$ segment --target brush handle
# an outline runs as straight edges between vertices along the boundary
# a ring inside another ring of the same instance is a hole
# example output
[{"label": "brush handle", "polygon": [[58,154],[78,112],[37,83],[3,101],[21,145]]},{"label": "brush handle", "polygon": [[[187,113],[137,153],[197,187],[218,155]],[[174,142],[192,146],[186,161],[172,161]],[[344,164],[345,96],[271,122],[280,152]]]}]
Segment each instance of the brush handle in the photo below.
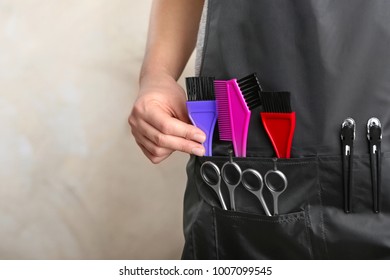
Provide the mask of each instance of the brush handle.
[{"label": "brush handle", "polygon": [[246,157],[247,139],[249,125],[251,113],[247,105],[239,87],[236,79],[227,81],[228,91],[229,107],[231,119],[232,139],[235,155],[237,157]]},{"label": "brush handle", "polygon": [[295,112],[287,113],[275,113],[262,112],[260,115],[265,129],[271,141],[275,151],[278,158],[290,158],[292,143],[295,127],[296,119]]},{"label": "brush handle", "polygon": [[217,119],[216,106],[216,101],[187,101],[186,103],[189,117],[193,125],[197,127],[203,131],[206,135],[206,141],[202,144],[205,148],[205,156],[212,156],[212,143],[215,124]]}]

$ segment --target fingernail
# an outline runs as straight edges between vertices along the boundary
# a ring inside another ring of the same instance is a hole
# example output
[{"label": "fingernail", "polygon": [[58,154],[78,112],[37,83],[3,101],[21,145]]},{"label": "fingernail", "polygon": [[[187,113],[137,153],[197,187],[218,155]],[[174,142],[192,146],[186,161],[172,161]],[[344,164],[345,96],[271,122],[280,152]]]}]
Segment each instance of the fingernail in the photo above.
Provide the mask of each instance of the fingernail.
[{"label": "fingernail", "polygon": [[205,150],[202,148],[193,148],[191,152],[193,152],[191,153],[197,156],[203,156],[205,154]]},{"label": "fingernail", "polygon": [[200,143],[204,143],[206,139],[206,136],[201,134],[194,134],[193,139],[193,140],[198,142]]}]

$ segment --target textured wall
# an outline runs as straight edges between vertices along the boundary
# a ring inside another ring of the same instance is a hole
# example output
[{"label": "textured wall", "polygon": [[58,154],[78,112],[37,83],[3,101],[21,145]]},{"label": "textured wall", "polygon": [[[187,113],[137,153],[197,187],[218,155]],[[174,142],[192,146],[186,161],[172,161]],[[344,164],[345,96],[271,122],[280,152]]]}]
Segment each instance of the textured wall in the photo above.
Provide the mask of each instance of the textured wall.
[{"label": "textured wall", "polygon": [[[182,231],[182,201],[184,192],[186,155],[176,153],[168,160],[160,165],[153,165],[146,160],[131,137],[126,118],[137,93],[137,78],[146,38],[146,31],[151,0],[136,1],[132,0],[1,0],[0,8],[0,259],[164,259],[179,258],[183,244]],[[192,65],[189,65],[185,75],[192,75]]]}]

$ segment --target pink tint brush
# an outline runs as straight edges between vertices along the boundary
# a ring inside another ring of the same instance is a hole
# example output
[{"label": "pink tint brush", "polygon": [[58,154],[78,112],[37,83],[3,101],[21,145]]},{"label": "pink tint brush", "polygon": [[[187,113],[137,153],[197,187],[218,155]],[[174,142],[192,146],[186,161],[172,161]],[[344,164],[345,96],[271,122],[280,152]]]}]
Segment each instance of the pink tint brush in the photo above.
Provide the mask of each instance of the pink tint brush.
[{"label": "pink tint brush", "polygon": [[217,104],[217,109],[219,130],[220,140],[227,141],[232,141],[235,154],[236,157],[246,157],[248,129],[252,110],[261,104],[259,94],[261,90],[256,74],[252,74],[238,80],[234,79],[226,81],[218,80],[214,81],[215,93]]}]

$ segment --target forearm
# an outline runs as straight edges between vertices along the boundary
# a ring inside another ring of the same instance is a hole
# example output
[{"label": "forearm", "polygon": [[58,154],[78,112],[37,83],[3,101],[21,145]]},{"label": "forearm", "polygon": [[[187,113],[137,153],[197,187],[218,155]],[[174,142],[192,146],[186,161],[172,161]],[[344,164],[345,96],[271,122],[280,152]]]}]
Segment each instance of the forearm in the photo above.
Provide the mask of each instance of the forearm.
[{"label": "forearm", "polygon": [[185,92],[177,82],[195,46],[201,13],[205,0],[154,0],[150,19],[148,37],[145,56],[140,75],[140,88],[138,97],[134,104],[128,121],[132,129],[132,133],[137,143],[148,158],[154,163],[161,162],[176,150],[201,156],[206,152],[202,144],[207,138],[202,130],[188,123],[188,116],[185,104]]},{"label": "forearm", "polygon": [[150,77],[154,77],[163,75],[167,75],[176,80],[179,78],[195,46],[200,19],[203,6],[205,0],[154,0],[151,13],[149,27],[146,51],[143,64],[140,75],[140,82],[141,84]]}]

